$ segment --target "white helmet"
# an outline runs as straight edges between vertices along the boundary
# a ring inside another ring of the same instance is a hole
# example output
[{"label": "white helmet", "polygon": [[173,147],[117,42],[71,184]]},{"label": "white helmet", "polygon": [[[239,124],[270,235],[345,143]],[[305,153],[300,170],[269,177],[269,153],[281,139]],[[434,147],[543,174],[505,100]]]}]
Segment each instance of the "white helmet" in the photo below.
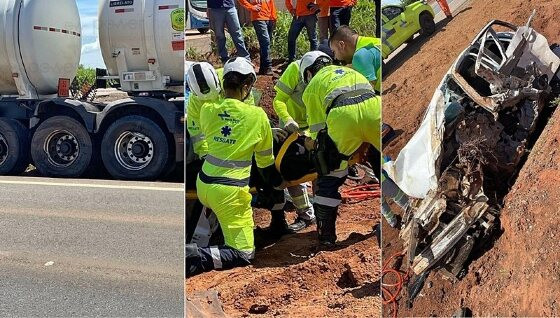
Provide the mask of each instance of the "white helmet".
[{"label": "white helmet", "polygon": [[202,62],[198,63],[193,63],[187,72],[187,84],[192,93],[202,100],[206,101],[215,99],[219,96],[221,89],[220,83],[216,72],[213,66],[206,62]]},{"label": "white helmet", "polygon": [[319,51],[310,51],[303,55],[300,62],[299,66],[300,74],[301,77],[305,83],[309,83],[308,82],[305,77],[306,72],[309,67],[313,65],[316,61],[321,60],[325,62],[332,63],[332,61],[331,57],[323,52]]},{"label": "white helmet", "polygon": [[224,68],[224,72],[223,74],[224,76],[230,72],[237,72],[243,75],[246,75],[253,74],[256,80],[256,73],[253,66],[251,62],[244,58],[238,57],[235,58],[231,59],[225,63]]}]

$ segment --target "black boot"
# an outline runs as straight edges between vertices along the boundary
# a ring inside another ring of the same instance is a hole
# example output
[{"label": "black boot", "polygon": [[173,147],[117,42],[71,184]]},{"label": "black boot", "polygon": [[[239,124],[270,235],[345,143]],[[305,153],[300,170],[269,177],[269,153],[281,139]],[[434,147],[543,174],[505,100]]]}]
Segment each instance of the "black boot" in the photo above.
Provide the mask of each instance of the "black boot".
[{"label": "black boot", "polygon": [[285,216],[284,210],[279,210],[277,211],[271,211],[272,218],[269,229],[269,234],[274,238],[278,239],[284,235],[294,233],[294,232],[289,229]]},{"label": "black boot", "polygon": [[194,276],[201,273],[205,271],[202,264],[202,260],[197,244],[193,243],[191,244],[186,244],[185,251],[185,258],[186,274],[185,274],[187,278]]},{"label": "black boot", "polygon": [[192,277],[201,273],[213,270],[223,270],[250,265],[251,260],[254,256],[254,253],[250,255],[246,253],[230,247],[226,246],[199,247],[195,243],[191,244],[187,244],[185,253],[186,267],[186,278]]},{"label": "black boot", "polygon": [[263,228],[257,227],[254,231],[254,241],[256,249],[259,250],[265,247],[273,244],[277,242],[283,235],[288,234],[294,234],[289,228],[286,220],[284,210],[280,211],[271,211],[272,219],[269,227]]},{"label": "black boot", "polygon": [[336,233],[336,224],[337,212],[338,208],[334,207],[329,207],[321,205],[316,204],[314,206],[317,222],[317,229],[319,237],[320,244],[327,246],[334,246],[337,238]]}]

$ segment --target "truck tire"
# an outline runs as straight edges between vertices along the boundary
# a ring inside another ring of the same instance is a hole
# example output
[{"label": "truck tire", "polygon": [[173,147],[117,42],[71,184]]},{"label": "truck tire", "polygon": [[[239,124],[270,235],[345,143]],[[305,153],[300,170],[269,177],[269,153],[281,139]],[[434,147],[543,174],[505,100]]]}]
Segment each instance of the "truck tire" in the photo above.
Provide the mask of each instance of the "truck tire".
[{"label": "truck tire", "polygon": [[103,162],[105,167],[112,176],[117,179],[132,180],[153,180],[159,177],[165,171],[169,157],[169,145],[165,134],[158,124],[146,117],[135,115],[131,115],[122,118],[110,125],[103,137],[101,145],[101,153]]},{"label": "truck tire", "polygon": [[434,18],[430,13],[426,12],[423,12],[419,17],[419,21],[421,29],[421,34],[425,36],[429,36],[433,34],[434,33],[436,29],[436,25],[434,19]]},{"label": "truck tire", "polygon": [[29,137],[28,130],[18,121],[10,119],[0,118],[0,175],[18,175],[25,171],[29,164]]},{"label": "truck tire", "polygon": [[41,175],[49,177],[57,177],[74,178],[82,176],[89,166],[92,158],[93,148],[91,137],[83,125],[73,118],[66,116],[55,116],[49,118],[39,125],[32,139],[31,154],[35,166]]}]

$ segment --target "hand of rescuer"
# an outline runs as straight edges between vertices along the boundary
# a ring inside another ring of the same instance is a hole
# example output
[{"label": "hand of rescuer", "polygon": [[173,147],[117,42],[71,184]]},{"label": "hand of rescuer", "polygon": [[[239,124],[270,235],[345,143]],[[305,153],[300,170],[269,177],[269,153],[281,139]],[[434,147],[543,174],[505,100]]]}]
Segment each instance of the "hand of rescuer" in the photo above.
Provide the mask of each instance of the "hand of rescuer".
[{"label": "hand of rescuer", "polygon": [[284,129],[291,134],[297,132],[299,129],[299,125],[292,119],[291,119],[287,121],[289,122],[285,122]]},{"label": "hand of rescuer", "polygon": [[272,132],[274,140],[278,143],[283,143],[286,138],[288,138],[289,134],[287,131],[281,128],[272,128]]},{"label": "hand of rescuer", "polygon": [[315,149],[315,145],[316,143],[312,138],[308,137],[307,136],[304,142],[304,145],[307,150],[310,151],[314,149]]}]

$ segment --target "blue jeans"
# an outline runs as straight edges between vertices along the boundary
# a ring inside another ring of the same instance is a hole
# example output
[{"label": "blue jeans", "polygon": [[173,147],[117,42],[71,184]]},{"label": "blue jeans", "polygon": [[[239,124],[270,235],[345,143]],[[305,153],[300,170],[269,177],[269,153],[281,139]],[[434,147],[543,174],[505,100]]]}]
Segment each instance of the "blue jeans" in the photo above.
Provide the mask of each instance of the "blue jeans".
[{"label": "blue jeans", "polygon": [[330,25],[331,29],[331,34],[333,34],[336,29],[342,25],[346,25],[347,26],[350,24],[352,8],[353,7],[350,6],[346,7],[331,7],[330,10],[330,17],[331,21]]},{"label": "blue jeans", "polygon": [[275,25],[275,21],[270,20],[268,21],[253,21],[252,23],[254,27],[259,44],[260,48],[260,69],[262,70],[271,67],[270,49],[272,36]]},{"label": "blue jeans", "polygon": [[291,24],[288,35],[288,57],[289,61],[295,60],[296,50],[296,41],[298,37],[305,26],[310,42],[310,51],[316,50],[318,46],[317,32],[316,28],[317,24],[317,17],[316,13],[311,15],[294,17]]},{"label": "blue jeans", "polygon": [[210,23],[210,27],[213,31],[215,35],[217,43],[218,51],[222,63],[225,63],[229,58],[226,46],[226,38],[224,30],[226,25],[237,50],[237,56],[250,60],[250,56],[245,46],[240,24],[238,17],[236,7],[230,8],[212,9],[208,8],[208,16]]}]

